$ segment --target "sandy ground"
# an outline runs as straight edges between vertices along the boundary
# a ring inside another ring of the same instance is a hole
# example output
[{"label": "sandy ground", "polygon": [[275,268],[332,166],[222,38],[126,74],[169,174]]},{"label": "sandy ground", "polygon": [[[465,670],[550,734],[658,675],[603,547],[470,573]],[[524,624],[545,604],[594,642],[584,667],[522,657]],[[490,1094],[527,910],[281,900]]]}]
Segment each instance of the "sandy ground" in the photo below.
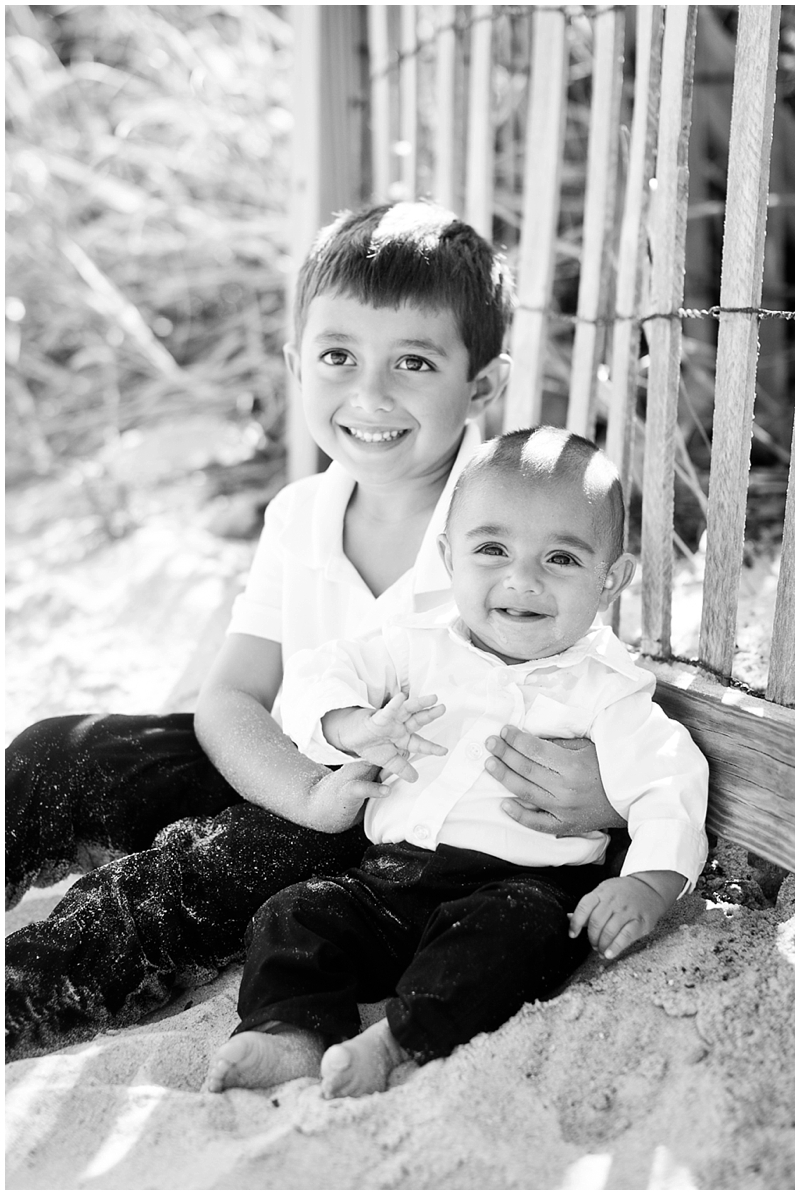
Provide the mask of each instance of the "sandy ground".
[{"label": "sandy ground", "polygon": [[[359,1099],[324,1101],[315,1082],[305,1078],[265,1091],[199,1092],[207,1059],[235,1025],[236,967],[151,1022],[57,1054],[7,1065],[6,1189],[338,1190],[792,1190],[793,1179],[793,878],[782,886],[776,907],[754,909],[722,900],[754,886],[726,884],[713,902],[697,893],[684,900],[648,943],[610,967],[591,959],[566,991],[548,1003],[528,1006],[496,1033],[481,1036],[443,1061],[397,1069],[388,1092]],[[31,893],[7,920],[16,924],[47,909],[46,897]],[[728,873],[741,872],[741,854],[731,851]]]},{"label": "sandy ground", "polygon": [[[480,1037],[444,1061],[396,1070],[389,1092],[353,1101],[323,1101],[313,1080],[299,1080],[265,1092],[200,1093],[206,1060],[234,1026],[238,971],[233,968],[206,987],[184,995],[149,1023],[44,1057],[6,1066],[6,1190],[310,1190],[794,1190],[793,880],[752,870],[742,850],[724,848],[696,893],[682,901],[652,939],[612,966],[590,960],[565,992],[545,1005],[527,1006],[497,1033]],[[70,501],[60,487],[37,487],[11,506],[9,537],[8,734],[46,714],[101,708],[132,712],[159,705],[188,659],[210,611],[245,571],[252,547],[213,536],[190,478],[157,509],[158,489],[139,526],[114,541],[102,535],[103,502],[115,512],[119,504],[103,478],[92,507],[79,486]],[[768,627],[776,568],[768,562],[749,578],[748,626]],[[49,912],[63,888],[29,895],[6,919],[9,930]],[[696,578],[690,575],[677,598],[690,637]],[[748,679],[758,685],[763,651],[753,644]],[[138,489],[130,495],[131,518],[138,519]]]}]

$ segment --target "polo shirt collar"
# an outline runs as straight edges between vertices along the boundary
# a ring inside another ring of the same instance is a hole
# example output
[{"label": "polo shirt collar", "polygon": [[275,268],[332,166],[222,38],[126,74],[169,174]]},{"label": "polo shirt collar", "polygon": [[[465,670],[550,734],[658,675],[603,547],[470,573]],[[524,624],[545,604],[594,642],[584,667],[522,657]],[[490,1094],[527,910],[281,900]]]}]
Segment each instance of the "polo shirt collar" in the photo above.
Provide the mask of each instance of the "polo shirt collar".
[{"label": "polo shirt collar", "polygon": [[480,427],[471,420],[466,423],[464,432],[458,452],[446,484],[437,504],[424,536],[413,572],[413,592],[418,593],[450,591],[451,587],[450,579],[441,557],[438,545],[438,537],[444,530],[447,512],[457,479],[482,442]]},{"label": "polo shirt collar", "polygon": [[[343,534],[344,516],[354,488],[354,478],[334,460],[322,474],[317,475],[317,486],[313,502],[313,519],[309,544],[287,543],[287,547],[301,555],[312,568],[329,569],[340,565],[352,568],[343,556]],[[468,421],[450,474],[427,528],[413,569],[412,584],[414,593],[450,591],[450,580],[441,558],[437,542],[438,536],[444,529],[447,510],[456,480],[481,442],[481,432],[475,421]]]}]

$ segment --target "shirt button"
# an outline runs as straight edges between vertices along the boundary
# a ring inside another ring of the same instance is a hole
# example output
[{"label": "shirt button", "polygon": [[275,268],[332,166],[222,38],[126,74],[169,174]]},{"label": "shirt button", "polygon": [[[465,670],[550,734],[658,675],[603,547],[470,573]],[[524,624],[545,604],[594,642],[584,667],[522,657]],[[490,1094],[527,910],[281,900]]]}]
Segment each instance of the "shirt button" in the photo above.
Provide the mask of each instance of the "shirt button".
[{"label": "shirt button", "polygon": [[472,741],[467,745],[465,753],[468,758],[475,760],[482,758],[484,754],[484,748],[480,743]]},{"label": "shirt button", "polygon": [[414,832],[416,836],[422,839],[427,839],[430,835],[430,830],[426,825],[420,824],[414,825]]}]

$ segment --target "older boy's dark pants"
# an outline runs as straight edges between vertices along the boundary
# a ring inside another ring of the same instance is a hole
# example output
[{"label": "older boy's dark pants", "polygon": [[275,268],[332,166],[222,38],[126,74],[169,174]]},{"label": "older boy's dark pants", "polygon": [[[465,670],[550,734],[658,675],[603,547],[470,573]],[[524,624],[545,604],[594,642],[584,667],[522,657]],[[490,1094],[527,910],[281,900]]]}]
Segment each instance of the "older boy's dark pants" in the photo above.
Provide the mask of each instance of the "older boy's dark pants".
[{"label": "older boy's dark pants", "polygon": [[310,875],[338,873],[360,860],[367,842],[360,826],[337,836],[307,830],[243,801],[207,759],[195,738],[190,713],[147,717],[65,717],[40,722],[22,733],[8,749],[6,804],[6,906],[15,904],[31,884],[45,885],[112,855],[123,856],[90,872],[75,883],[49,917],[7,937],[6,1060],[38,1054],[90,1038],[103,1029],[131,1024],[169,1001],[181,988],[213,978],[224,966],[243,955],[245,929],[258,908],[273,893]]},{"label": "older boy's dark pants", "polygon": [[589,952],[585,934],[575,941],[568,937],[568,915],[582,895],[603,878],[597,866],[525,869],[484,854],[446,846],[430,851],[402,843],[369,847],[360,865],[339,876],[302,882],[270,898],[257,915],[248,934],[248,950],[239,997],[240,1032],[274,1020],[319,1032],[330,1042],[348,1039],[360,1031],[357,1002],[373,1002],[395,992],[387,1004],[386,1017],[395,1039],[419,1062],[446,1055],[477,1033],[497,1029],[526,1002],[552,996]]}]

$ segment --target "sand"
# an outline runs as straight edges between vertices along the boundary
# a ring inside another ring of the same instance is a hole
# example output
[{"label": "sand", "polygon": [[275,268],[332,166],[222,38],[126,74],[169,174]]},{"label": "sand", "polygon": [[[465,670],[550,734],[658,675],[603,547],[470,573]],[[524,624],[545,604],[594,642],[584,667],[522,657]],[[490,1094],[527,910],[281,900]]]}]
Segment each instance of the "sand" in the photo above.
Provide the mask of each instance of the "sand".
[{"label": "sand", "polygon": [[[394,1072],[389,1091],[355,1100],[323,1101],[316,1082],[304,1078],[264,1091],[233,1090],[217,1096],[200,1092],[207,1059],[234,1026],[239,970],[233,967],[207,987],[186,994],[146,1025],[101,1036],[89,1044],[7,1066],[6,1190],[363,1190],[794,1190],[793,876],[783,882],[774,905],[767,904],[741,850],[727,849],[697,892],[683,900],[651,939],[611,966],[591,958],[564,992],[548,1003],[526,1006],[495,1034],[482,1035],[450,1056],[421,1068],[406,1064]],[[33,892],[7,917],[8,929],[46,912],[57,897]]]}]

